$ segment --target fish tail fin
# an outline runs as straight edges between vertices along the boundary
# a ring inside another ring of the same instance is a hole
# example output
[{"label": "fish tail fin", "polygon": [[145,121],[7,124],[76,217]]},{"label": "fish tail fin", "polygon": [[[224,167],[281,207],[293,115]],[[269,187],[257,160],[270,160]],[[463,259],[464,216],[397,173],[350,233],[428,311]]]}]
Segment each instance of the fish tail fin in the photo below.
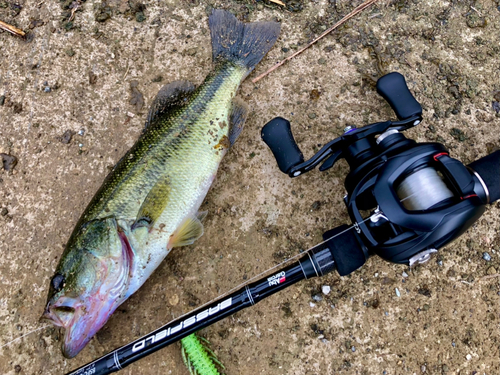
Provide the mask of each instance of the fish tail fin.
[{"label": "fish tail fin", "polygon": [[209,18],[209,25],[211,33],[213,57],[213,61],[217,63],[227,61],[243,63],[249,72],[258,64],[275,43],[280,33],[280,24],[276,22],[265,22],[243,23],[237,20],[234,15],[226,11],[220,10],[214,10]]}]

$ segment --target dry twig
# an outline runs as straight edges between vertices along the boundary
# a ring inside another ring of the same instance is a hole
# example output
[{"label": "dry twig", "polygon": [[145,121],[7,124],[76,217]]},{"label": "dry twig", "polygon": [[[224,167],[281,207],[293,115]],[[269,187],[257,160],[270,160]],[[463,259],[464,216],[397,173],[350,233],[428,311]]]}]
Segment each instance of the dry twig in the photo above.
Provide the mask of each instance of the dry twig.
[{"label": "dry twig", "polygon": [[68,21],[70,22],[73,21],[75,14],[75,13],[79,8],[81,6],[81,2],[79,0],[73,8],[71,12],[71,15]]},{"label": "dry twig", "polygon": [[484,276],[481,278],[482,280],[489,279],[497,277],[500,277],[500,274],[498,273],[493,274]]},{"label": "dry twig", "polygon": [[279,67],[285,63],[301,53],[315,43],[334,30],[353,17],[365,9],[373,4],[379,0],[367,0],[356,8],[351,12],[331,27],[324,32],[318,37],[304,47],[285,59],[275,65],[264,73],[252,80],[253,83],[255,83]]},{"label": "dry twig", "polygon": [[270,2],[283,6],[287,5],[286,4],[279,0],[269,0]]},{"label": "dry twig", "polygon": [[12,34],[18,36],[23,37],[26,35],[25,32],[13,26],[8,24],[1,21],[0,22],[0,29],[4,30],[11,33]]}]

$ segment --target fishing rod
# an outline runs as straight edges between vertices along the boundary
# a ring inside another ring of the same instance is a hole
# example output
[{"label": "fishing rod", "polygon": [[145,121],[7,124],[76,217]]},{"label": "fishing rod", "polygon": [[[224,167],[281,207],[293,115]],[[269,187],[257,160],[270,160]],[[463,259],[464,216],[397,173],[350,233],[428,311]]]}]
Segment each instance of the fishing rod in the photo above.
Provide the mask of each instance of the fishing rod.
[{"label": "fishing rod", "polygon": [[394,72],[381,77],[377,83],[377,91],[390,105],[398,117],[398,121],[377,122],[360,128],[348,126],[342,136],[329,142],[307,161],[295,142],[288,120],[278,117],[267,123],[262,130],[262,138],[272,151],[281,171],[292,177],[300,176],[321,164],[320,171],[329,170],[341,157],[346,160],[351,170],[345,180],[346,193],[344,201],[353,226],[342,225],[323,234],[324,241],[305,252],[297,261],[255,281],[244,284],[240,289],[223,296],[104,356],[68,374],[73,375],[104,375],[118,371],[132,363],[197,331],[258,302],[302,280],[325,275],[336,270],[340,276],[348,275],[363,265],[371,255],[378,255],[391,262],[412,266],[425,263],[441,248],[461,235],[484,213],[486,206],[500,198],[500,150],[466,165],[449,156],[447,149],[440,143],[419,143],[404,136],[401,132],[417,125],[422,121],[422,108],[410,92],[402,75]]}]

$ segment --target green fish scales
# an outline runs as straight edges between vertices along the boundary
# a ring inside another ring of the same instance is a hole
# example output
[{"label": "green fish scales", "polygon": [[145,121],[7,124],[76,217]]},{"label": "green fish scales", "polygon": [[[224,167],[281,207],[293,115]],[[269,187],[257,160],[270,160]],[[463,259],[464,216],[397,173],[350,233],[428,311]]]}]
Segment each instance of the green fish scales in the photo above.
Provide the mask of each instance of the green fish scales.
[{"label": "green fish scales", "polygon": [[[136,220],[141,205],[152,188],[161,180],[167,178],[172,189],[169,193],[167,211],[176,212],[188,209],[185,202],[197,201],[199,187],[209,183],[214,176],[220,161],[229,147],[229,113],[232,107],[232,98],[246,72],[246,67],[228,63],[218,67],[190,97],[184,106],[179,106],[158,118],[149,126],[136,144],[126,154],[117,165],[89,206],[83,220],[88,221],[112,216],[128,220]],[[167,217],[166,221],[175,228],[178,224]]]}]

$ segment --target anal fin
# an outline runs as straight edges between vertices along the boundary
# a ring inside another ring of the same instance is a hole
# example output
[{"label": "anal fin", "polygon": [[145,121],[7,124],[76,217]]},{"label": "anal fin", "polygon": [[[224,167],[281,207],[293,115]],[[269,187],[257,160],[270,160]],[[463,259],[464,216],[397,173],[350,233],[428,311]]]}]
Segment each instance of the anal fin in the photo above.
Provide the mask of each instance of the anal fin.
[{"label": "anal fin", "polygon": [[172,235],[167,246],[167,248],[179,247],[189,245],[195,242],[199,238],[203,235],[204,231],[202,220],[206,217],[207,211],[203,212],[199,212],[196,216],[192,217],[186,219]]},{"label": "anal fin", "polygon": [[190,82],[183,80],[179,80],[167,84],[162,87],[157,94],[152,103],[149,111],[145,125],[146,129],[161,115],[166,112],[171,108],[177,106],[182,106],[185,102],[191,93],[195,90],[195,86]]},{"label": "anal fin", "polygon": [[133,228],[145,226],[152,228],[157,219],[161,216],[168,202],[171,189],[170,180],[169,176],[166,174],[160,178],[147,195],[140,208],[135,222],[132,227]]},{"label": "anal fin", "polygon": [[248,108],[246,104],[242,100],[238,98],[234,98],[232,102],[231,113],[230,111],[229,120],[230,125],[229,134],[229,139],[231,147],[235,143],[243,128],[245,122],[248,115]]}]

